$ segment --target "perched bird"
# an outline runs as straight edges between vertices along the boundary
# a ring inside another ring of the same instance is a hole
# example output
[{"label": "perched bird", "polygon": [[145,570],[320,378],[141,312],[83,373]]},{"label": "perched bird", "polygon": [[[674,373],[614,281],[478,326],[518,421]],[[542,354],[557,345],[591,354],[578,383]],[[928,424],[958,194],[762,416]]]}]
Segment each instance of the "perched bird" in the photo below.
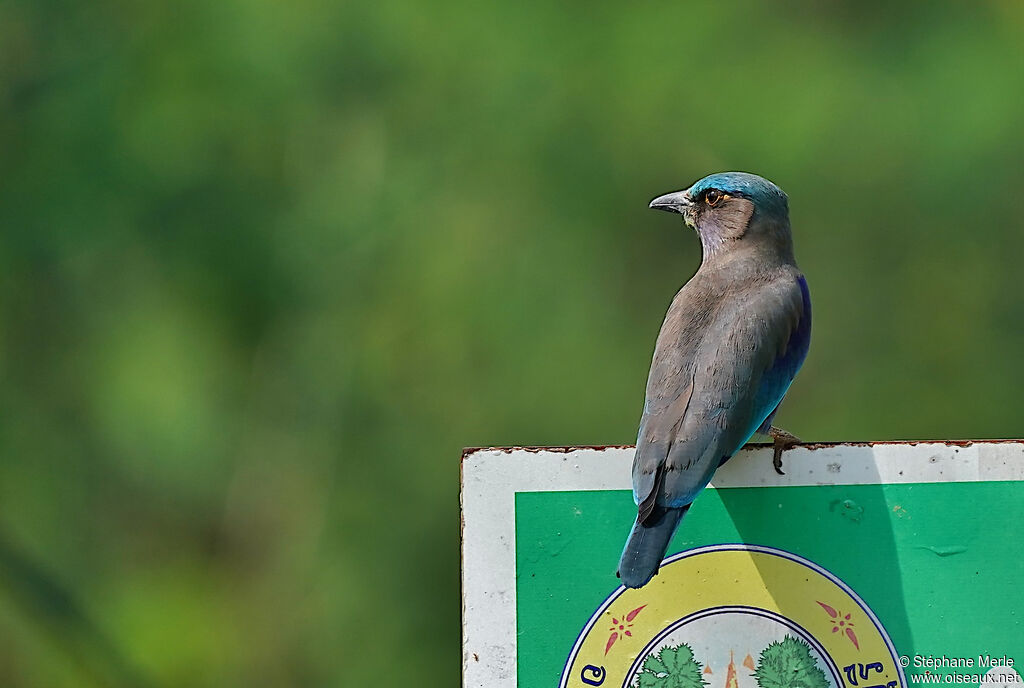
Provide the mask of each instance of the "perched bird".
[{"label": "perched bird", "polygon": [[775,444],[773,464],[781,475],[781,451],[800,440],[771,423],[806,355],[810,340],[811,308],[807,284],[794,259],[786,193],[768,180],[749,173],[729,172],[707,176],[685,190],[661,196],[649,203],[652,208],[681,214],[686,224],[697,231],[702,245],[702,266],[674,297],[659,334],[649,375],[632,470],[633,493],[639,511],[619,562],[618,574],[626,588],[642,587],[656,574],[674,532],[696,496],[709,483],[715,471],[757,432],[771,435]]}]

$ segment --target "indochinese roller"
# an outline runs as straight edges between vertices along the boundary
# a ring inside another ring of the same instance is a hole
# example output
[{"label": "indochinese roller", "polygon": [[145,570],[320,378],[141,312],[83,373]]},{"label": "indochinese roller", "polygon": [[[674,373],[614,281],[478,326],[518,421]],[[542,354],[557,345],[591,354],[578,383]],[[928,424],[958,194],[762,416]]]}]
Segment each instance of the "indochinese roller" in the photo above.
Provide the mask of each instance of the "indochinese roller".
[{"label": "indochinese roller", "polygon": [[626,588],[641,588],[657,573],[672,536],[697,495],[707,486],[717,468],[735,454],[757,431],[774,439],[774,467],[781,474],[781,451],[800,440],[771,423],[808,351],[811,325],[811,304],[806,280],[795,263],[786,194],[772,182],[750,173],[728,172],[707,176],[685,190],[660,196],[650,203],[651,208],[680,214],[686,224],[697,232],[703,248],[700,268],[673,298],[658,336],[649,376],[632,469],[633,494],[639,511],[619,562],[618,574]]}]

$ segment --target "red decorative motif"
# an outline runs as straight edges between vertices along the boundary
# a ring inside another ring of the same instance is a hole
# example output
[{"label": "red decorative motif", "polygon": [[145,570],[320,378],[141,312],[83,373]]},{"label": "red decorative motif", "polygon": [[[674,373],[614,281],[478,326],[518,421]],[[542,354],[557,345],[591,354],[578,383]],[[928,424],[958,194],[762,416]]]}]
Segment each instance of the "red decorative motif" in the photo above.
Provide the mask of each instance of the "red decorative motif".
[{"label": "red decorative motif", "polygon": [[859,643],[853,628],[854,624],[851,620],[851,614],[843,614],[831,606],[822,602],[816,601],[832,619],[832,633],[842,632],[859,651]]},{"label": "red decorative motif", "polygon": [[614,617],[612,619],[613,626],[609,628],[611,633],[605,647],[605,655],[607,655],[611,648],[620,637],[632,637],[632,632],[628,629],[633,625],[632,622],[646,605],[643,605],[632,610],[621,619]]}]

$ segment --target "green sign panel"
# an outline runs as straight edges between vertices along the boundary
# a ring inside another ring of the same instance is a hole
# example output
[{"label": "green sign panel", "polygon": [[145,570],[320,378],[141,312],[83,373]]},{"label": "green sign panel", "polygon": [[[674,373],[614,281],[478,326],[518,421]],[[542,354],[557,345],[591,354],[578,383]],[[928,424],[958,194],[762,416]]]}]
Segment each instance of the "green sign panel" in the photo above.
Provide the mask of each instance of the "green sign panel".
[{"label": "green sign panel", "polygon": [[632,449],[478,450],[464,458],[464,686],[664,688],[906,688],[919,684],[1008,686],[1021,683],[1013,660],[1024,651],[1024,572],[1018,524],[1024,523],[1024,443],[980,442],[967,444],[900,443],[799,448],[787,453],[785,477],[774,474],[769,450],[747,449],[723,468],[684,519],[658,576],[638,591],[622,588],[615,576],[617,560],[636,511],[628,486]]}]

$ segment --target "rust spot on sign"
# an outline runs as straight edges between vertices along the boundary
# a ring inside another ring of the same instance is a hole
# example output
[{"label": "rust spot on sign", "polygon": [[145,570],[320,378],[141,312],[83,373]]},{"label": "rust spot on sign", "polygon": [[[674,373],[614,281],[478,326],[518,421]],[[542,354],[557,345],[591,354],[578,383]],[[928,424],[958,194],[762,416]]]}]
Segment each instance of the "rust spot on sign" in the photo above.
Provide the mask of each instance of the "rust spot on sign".
[{"label": "rust spot on sign", "polygon": [[[801,448],[811,451],[841,447],[872,447],[884,445],[900,445],[915,446],[921,444],[940,444],[952,447],[969,447],[975,444],[994,444],[1019,443],[1020,439],[955,439],[953,440],[894,440],[872,441],[839,441],[796,443],[790,448]],[[570,453],[577,450],[588,450],[601,451],[611,449],[634,449],[635,445],[630,444],[618,445],[603,445],[541,446],[514,446],[468,447],[463,449],[461,459],[478,452],[496,452],[508,454],[517,451],[536,453],[544,452],[553,453]],[[771,448],[773,443],[748,443],[744,448]]]},{"label": "rust spot on sign", "polygon": [[460,459],[464,460],[467,456],[479,452],[493,452],[509,454],[518,451],[523,451],[531,453],[569,453],[579,450],[592,450],[601,451],[611,449],[634,449],[636,445],[575,445],[571,446],[527,446],[471,447],[464,448]]}]

